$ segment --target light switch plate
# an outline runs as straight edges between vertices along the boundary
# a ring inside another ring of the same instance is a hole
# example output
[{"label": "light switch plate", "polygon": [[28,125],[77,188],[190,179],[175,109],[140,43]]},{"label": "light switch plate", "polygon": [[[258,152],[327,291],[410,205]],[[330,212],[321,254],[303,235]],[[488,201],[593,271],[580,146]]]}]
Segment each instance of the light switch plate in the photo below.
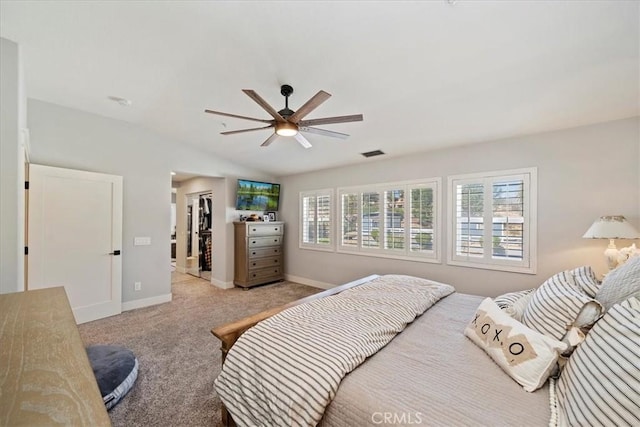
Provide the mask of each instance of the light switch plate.
[{"label": "light switch plate", "polygon": [[135,237],[134,240],[134,246],[151,245],[151,238],[149,237]]}]

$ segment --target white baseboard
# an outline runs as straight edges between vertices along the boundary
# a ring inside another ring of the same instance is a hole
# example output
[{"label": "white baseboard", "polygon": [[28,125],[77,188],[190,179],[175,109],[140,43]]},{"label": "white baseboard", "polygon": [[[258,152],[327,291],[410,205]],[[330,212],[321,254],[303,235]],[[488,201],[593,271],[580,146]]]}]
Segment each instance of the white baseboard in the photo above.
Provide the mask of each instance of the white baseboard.
[{"label": "white baseboard", "polygon": [[306,285],[322,289],[330,289],[336,287],[337,285],[305,278],[302,277],[285,274],[285,279],[289,281]]},{"label": "white baseboard", "polygon": [[175,268],[177,272],[184,274],[187,274],[187,270],[186,267],[182,267],[176,266]]},{"label": "white baseboard", "polygon": [[217,287],[221,289],[230,289],[234,288],[234,286],[233,282],[224,282],[214,278],[212,278],[211,281],[212,284]]},{"label": "white baseboard", "polygon": [[122,311],[126,311],[155,305],[172,301],[172,294],[166,294],[153,297],[124,302],[122,304]]}]

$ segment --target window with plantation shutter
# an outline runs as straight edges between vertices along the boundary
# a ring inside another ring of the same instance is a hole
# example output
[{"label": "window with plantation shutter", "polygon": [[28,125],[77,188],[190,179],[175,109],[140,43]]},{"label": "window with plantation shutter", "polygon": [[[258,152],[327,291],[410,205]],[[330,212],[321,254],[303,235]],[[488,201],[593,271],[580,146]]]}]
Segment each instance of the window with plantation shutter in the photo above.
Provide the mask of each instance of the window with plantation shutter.
[{"label": "window with plantation shutter", "polygon": [[436,262],[440,261],[440,249],[439,222],[440,178],[426,180],[372,185],[338,189],[340,225],[338,251],[363,255]]},{"label": "window with plantation shutter", "polygon": [[360,223],[361,234],[360,239],[362,247],[380,248],[380,242],[379,234],[380,228],[380,194],[377,192],[368,192],[362,193],[361,202],[361,219]]},{"label": "window with plantation shutter", "polygon": [[300,193],[300,247],[327,250],[333,250],[333,245],[331,233],[332,225],[332,190],[319,190],[321,191],[305,192]]},{"label": "window with plantation shutter", "polygon": [[341,246],[348,247],[358,247],[359,241],[358,237],[359,213],[359,204],[358,199],[359,195],[356,193],[346,193],[340,195],[341,205],[341,223],[340,238]]},{"label": "window with plantation shutter", "polygon": [[410,195],[409,204],[409,217],[410,239],[411,244],[409,250],[414,253],[428,253],[434,250],[434,227],[436,219],[434,208],[434,188],[427,185],[418,185],[416,186],[410,186],[408,190]]},{"label": "window with plantation shutter", "polygon": [[536,262],[536,194],[537,172],[535,168],[524,169],[476,174],[451,176],[448,180],[450,195],[450,207],[448,263],[454,265],[528,273],[535,274]]}]

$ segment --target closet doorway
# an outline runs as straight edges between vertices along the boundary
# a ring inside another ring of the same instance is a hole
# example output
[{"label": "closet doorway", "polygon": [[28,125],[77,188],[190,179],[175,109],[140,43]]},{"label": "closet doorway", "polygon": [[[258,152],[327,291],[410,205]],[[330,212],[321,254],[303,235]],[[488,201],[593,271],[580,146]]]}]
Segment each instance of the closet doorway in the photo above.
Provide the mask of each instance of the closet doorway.
[{"label": "closet doorway", "polygon": [[212,230],[213,226],[212,221],[213,204],[212,193],[207,193],[196,193],[186,195],[186,205],[187,209],[186,222],[187,233],[186,244],[186,273],[211,281],[212,259]]},{"label": "closet doorway", "polygon": [[211,177],[176,171],[172,177],[172,186],[175,190],[176,216],[175,241],[175,252],[176,263],[173,276],[179,277],[182,273],[204,278],[214,286],[227,287],[227,273],[231,274],[233,266],[227,267],[228,257],[225,250],[226,246],[226,229],[228,224],[226,204],[227,196],[227,179],[222,177]]}]

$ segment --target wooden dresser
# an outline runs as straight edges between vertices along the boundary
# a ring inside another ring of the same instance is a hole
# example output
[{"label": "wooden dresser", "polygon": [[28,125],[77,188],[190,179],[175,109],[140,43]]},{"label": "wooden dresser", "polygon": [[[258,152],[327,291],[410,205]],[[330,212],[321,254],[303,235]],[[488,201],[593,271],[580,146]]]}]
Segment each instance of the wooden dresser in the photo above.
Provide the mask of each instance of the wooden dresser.
[{"label": "wooden dresser", "polygon": [[56,425],[91,426],[110,426],[111,422],[106,410],[63,286],[44,289],[0,295],[0,426],[33,426]]},{"label": "wooden dresser", "polygon": [[284,222],[234,222],[235,239],[234,262],[234,285],[247,288],[284,279],[283,256]]}]

